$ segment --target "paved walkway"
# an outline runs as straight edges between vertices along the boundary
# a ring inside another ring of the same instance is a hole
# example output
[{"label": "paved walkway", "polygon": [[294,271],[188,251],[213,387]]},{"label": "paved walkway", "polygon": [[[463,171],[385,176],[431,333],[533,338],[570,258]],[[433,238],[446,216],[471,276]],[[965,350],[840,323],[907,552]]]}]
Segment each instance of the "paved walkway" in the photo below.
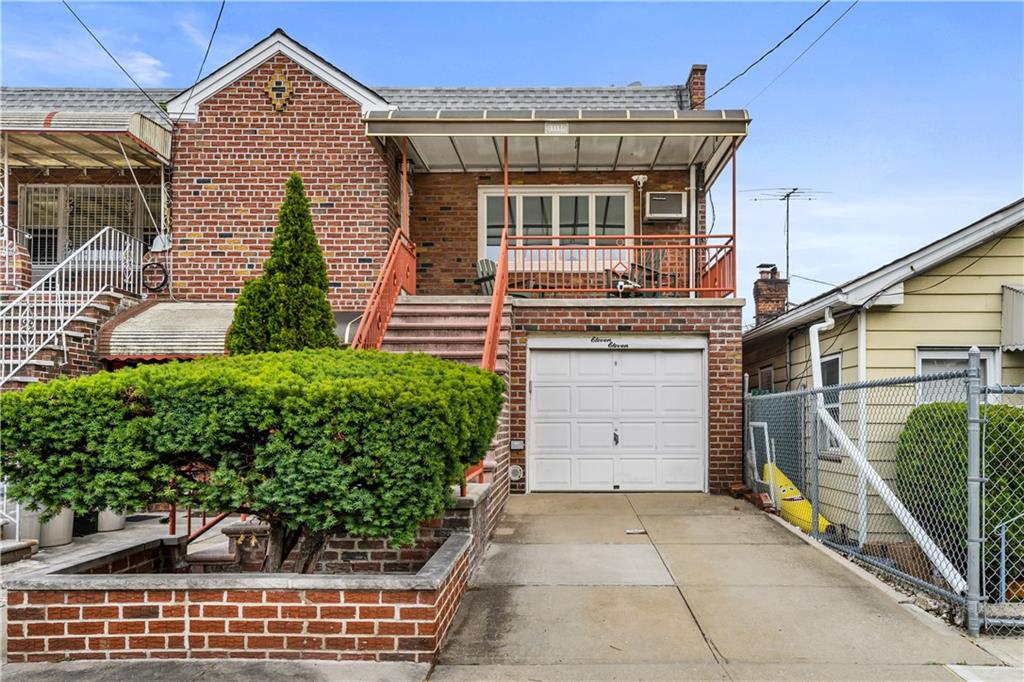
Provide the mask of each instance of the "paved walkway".
[{"label": "paved walkway", "polygon": [[744,502],[696,494],[535,494],[510,499],[485,560],[463,602],[432,681],[592,679],[721,680],[958,680],[946,664],[999,665],[999,660],[932,617],[900,601]]}]

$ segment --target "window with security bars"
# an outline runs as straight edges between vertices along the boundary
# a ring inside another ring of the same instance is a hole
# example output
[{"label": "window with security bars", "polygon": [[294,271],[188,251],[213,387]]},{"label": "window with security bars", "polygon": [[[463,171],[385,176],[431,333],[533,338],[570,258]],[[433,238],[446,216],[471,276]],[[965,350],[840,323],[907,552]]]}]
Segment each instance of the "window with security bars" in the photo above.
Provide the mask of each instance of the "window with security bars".
[{"label": "window with security bars", "polygon": [[19,227],[31,235],[30,248],[33,265],[55,265],[105,227],[113,227],[140,239],[148,249],[159,232],[160,200],[160,187],[156,185],[141,186],[141,193],[135,185],[22,185],[19,189]]}]

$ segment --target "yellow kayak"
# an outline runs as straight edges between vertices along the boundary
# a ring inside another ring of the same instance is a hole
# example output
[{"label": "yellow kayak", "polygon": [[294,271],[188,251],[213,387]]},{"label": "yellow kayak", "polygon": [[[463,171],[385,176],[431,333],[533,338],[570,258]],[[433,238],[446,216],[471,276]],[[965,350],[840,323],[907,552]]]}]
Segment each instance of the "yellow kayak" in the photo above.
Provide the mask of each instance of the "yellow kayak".
[{"label": "yellow kayak", "polygon": [[[774,488],[774,499],[778,501],[780,514],[783,519],[799,528],[806,533],[811,533],[812,503],[804,497],[801,492],[775,464],[765,463],[763,473],[763,480],[769,482]],[[818,518],[818,533],[824,533],[832,524],[819,513]]]}]

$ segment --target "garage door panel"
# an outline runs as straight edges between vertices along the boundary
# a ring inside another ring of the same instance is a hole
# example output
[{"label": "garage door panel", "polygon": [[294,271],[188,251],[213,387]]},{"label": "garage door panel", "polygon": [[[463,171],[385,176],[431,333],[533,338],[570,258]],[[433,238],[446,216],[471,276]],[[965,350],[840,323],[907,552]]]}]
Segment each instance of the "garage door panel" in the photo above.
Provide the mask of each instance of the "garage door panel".
[{"label": "garage door panel", "polygon": [[575,363],[566,362],[567,367],[571,367],[575,364],[576,376],[581,377],[593,377],[595,376],[603,378],[612,377],[614,368],[614,359],[612,353],[608,352],[575,352]]},{"label": "garage door panel", "polygon": [[571,368],[561,353],[551,352],[536,352],[531,357],[531,373],[535,380],[539,380],[556,377],[569,377],[571,374]]},{"label": "garage door panel", "polygon": [[570,451],[573,446],[572,434],[575,427],[574,423],[570,421],[553,421],[534,424],[534,445],[539,452],[562,451]]},{"label": "garage door panel", "polygon": [[585,385],[576,387],[577,403],[577,413],[584,414],[602,413],[610,415],[614,412],[614,386],[610,385]]},{"label": "garage door panel", "polygon": [[646,458],[622,458],[617,461],[616,480],[621,489],[654,489],[658,484],[658,459],[654,457]]},{"label": "garage door panel", "polygon": [[572,476],[573,461],[570,457],[560,458],[542,457],[531,461],[532,488],[536,490],[566,490],[571,489],[573,481]]},{"label": "garage door panel", "polygon": [[531,490],[703,490],[706,466],[706,385],[703,353],[698,350],[651,350],[635,348],[627,350],[596,349],[590,350],[539,349],[531,353],[529,470]]},{"label": "garage door panel", "polygon": [[628,385],[620,387],[620,413],[624,415],[635,414],[654,414],[657,409],[657,397],[660,390],[654,385]]},{"label": "garage door panel", "polygon": [[696,490],[702,488],[704,475],[702,459],[666,458],[661,461],[661,482],[665,488],[685,490]]},{"label": "garage door panel", "polygon": [[670,378],[674,380],[684,379],[692,383],[703,384],[703,370],[702,363],[692,361],[696,353],[658,351],[658,375],[665,378]]},{"label": "garage door panel", "polygon": [[702,454],[704,450],[703,433],[703,424],[698,421],[665,421],[660,424],[660,441],[663,449],[674,452],[697,453]]},{"label": "garage door panel", "polygon": [[614,425],[609,421],[578,421],[573,425],[576,436],[575,446],[578,454],[586,456],[588,452],[593,450],[604,451],[610,450],[614,447],[613,438]]},{"label": "garage door panel", "polygon": [[579,488],[600,489],[611,489],[614,484],[615,467],[615,460],[611,456],[601,458],[582,458],[575,460],[576,470],[576,483]]},{"label": "garage door panel", "polygon": [[652,377],[657,376],[657,355],[653,352],[636,351],[638,352],[622,352],[618,353],[617,361],[618,365],[618,376],[623,377]]},{"label": "garage door panel", "polygon": [[534,407],[537,413],[548,415],[556,413],[567,414],[572,410],[571,396],[573,388],[567,384],[565,385],[537,386],[533,395]]},{"label": "garage door panel", "polygon": [[690,415],[694,417],[702,416],[704,402],[700,385],[674,385],[663,385],[658,388],[658,403],[662,414],[675,416]]},{"label": "garage door panel", "polygon": [[658,449],[658,442],[657,435],[659,422],[652,420],[639,421],[635,420],[620,420],[618,429],[619,433],[619,444],[616,449],[623,451],[633,451],[640,450],[648,452],[652,452]]}]

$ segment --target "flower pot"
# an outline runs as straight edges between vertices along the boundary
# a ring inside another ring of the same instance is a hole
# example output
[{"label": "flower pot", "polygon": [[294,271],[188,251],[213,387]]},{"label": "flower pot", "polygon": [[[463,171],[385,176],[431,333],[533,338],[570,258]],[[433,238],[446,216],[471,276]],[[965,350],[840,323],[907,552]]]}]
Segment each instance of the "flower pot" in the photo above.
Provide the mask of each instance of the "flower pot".
[{"label": "flower pot", "polygon": [[97,532],[104,532],[117,531],[124,529],[126,524],[126,514],[122,512],[118,512],[108,509],[103,511],[99,512],[98,517]]},{"label": "flower pot", "polygon": [[63,509],[55,516],[41,525],[39,543],[41,548],[58,546],[68,544],[72,541],[74,520],[74,512],[70,509]]},{"label": "flower pot", "polygon": [[19,525],[19,538],[21,541],[30,540],[39,540],[41,532],[41,523],[39,518],[42,513],[42,509],[34,510],[30,509],[27,504],[20,506]]}]

